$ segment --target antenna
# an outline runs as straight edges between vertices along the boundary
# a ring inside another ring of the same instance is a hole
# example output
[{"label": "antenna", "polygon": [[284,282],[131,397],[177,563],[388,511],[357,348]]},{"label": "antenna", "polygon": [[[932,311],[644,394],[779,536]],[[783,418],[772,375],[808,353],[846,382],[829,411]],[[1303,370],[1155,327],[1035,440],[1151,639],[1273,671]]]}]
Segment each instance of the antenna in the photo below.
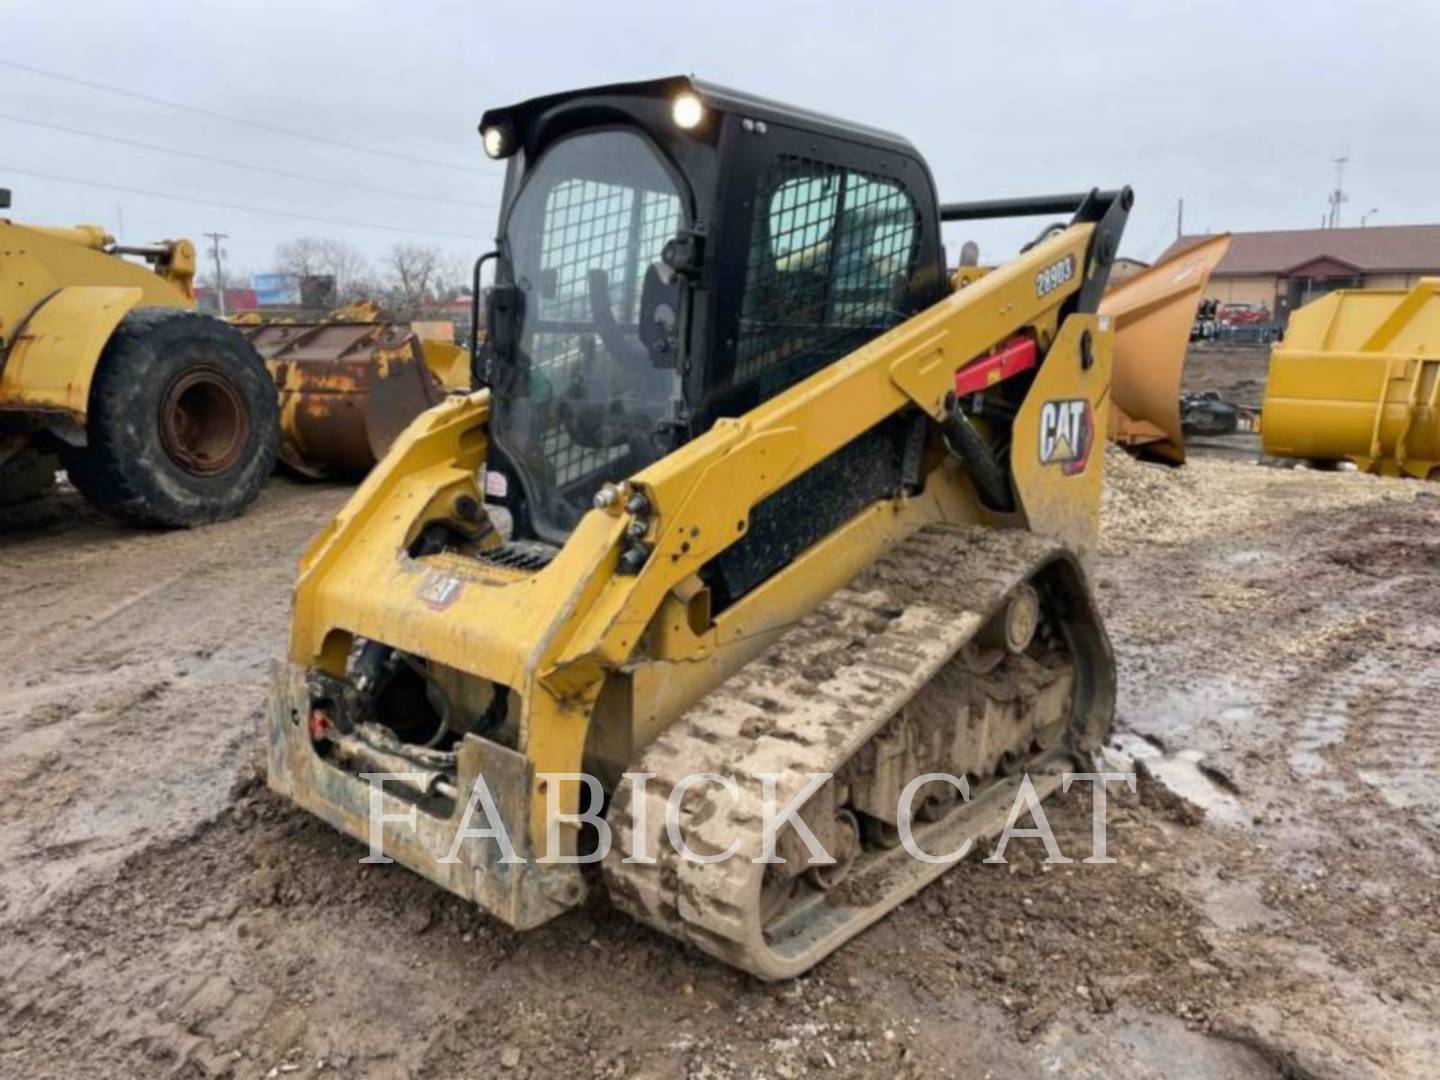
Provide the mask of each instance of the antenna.
[{"label": "antenna", "polygon": [[1343,180],[1345,167],[1348,162],[1348,156],[1342,156],[1331,160],[1336,168],[1336,175],[1335,188],[1329,196],[1330,207],[1327,227],[1331,229],[1339,228],[1340,223],[1340,212],[1342,204],[1349,201],[1343,189]]}]

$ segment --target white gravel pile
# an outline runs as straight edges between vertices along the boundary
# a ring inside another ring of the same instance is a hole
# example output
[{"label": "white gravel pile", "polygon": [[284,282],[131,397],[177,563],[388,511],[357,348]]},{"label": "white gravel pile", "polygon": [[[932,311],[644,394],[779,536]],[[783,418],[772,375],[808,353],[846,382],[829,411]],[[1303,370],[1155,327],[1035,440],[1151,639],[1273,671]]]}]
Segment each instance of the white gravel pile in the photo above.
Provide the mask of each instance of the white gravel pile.
[{"label": "white gravel pile", "polygon": [[1190,532],[1201,518],[1213,517],[1213,511],[1197,504],[1197,481],[1192,467],[1176,467],[1139,461],[1113,444],[1107,444],[1101,514],[1102,535],[1107,546],[1132,539],[1150,542],[1173,541]]}]

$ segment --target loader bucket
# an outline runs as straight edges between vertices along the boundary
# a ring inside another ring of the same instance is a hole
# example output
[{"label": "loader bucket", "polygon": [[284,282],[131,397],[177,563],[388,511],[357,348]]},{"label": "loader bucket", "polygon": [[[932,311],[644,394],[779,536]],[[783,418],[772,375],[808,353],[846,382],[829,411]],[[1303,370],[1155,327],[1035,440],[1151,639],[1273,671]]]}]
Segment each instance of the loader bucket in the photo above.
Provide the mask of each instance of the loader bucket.
[{"label": "loader bucket", "polygon": [[1179,404],[1182,374],[1194,316],[1210,275],[1229,247],[1230,236],[1224,233],[1181,252],[1126,280],[1105,295],[1098,311],[1112,319],[1115,330],[1113,357],[1109,438],[1133,452],[1180,464],[1185,460]]},{"label": "loader bucket", "polygon": [[392,323],[335,321],[318,323],[273,323],[236,326],[259,352],[276,383],[281,405],[281,461],[290,469],[310,477],[368,472],[384,455],[390,445],[416,416],[443,398],[444,390],[428,365],[421,342],[408,327]]},{"label": "loader bucket", "polygon": [[448,390],[468,391],[472,390],[472,367],[469,349],[452,342],[422,337],[422,346],[426,363],[440,384]]},{"label": "loader bucket", "polygon": [[1393,476],[1440,479],[1440,278],[1422,278],[1412,289],[1335,291],[1292,312],[1283,342],[1272,351],[1262,415],[1262,442],[1267,455],[1326,461],[1351,460],[1363,471]]}]

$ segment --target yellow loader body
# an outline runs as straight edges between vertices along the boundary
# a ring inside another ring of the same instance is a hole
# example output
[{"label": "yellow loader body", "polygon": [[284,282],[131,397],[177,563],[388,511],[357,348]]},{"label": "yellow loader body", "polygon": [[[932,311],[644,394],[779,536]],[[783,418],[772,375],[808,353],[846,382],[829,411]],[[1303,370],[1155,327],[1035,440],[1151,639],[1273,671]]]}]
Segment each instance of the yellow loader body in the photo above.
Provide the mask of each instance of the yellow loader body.
[{"label": "yellow loader body", "polygon": [[176,242],[164,276],[106,253],[104,248],[115,241],[96,225],[67,229],[26,227],[0,218],[0,376],[0,411],[38,413],[80,429],[84,427],[91,383],[102,351],[122,317],[138,306],[193,309],[194,250],[188,241]]},{"label": "yellow loader body", "polygon": [[1409,290],[1340,290],[1304,306],[1292,313],[1284,339],[1272,352],[1262,413],[1262,439],[1266,454],[1325,461],[1351,460],[1363,471],[1425,479],[1440,473],[1440,278],[1424,278]]},{"label": "yellow loader body", "polygon": [[[1057,326],[1057,311],[1074,286],[1035,298],[1036,272],[1085,252],[1093,226],[1079,225],[1040,245],[743,417],[724,422],[638,475],[608,508],[587,513],[555,559],[535,573],[506,572],[454,554],[415,558],[406,554],[427,523],[480,502],[490,404],[488,391],[450,400],[419,417],[301,560],[287,670],[279,673],[271,711],[270,784],[351,836],[370,837],[371,785],[316,755],[306,726],[305,675],[313,667],[341,675],[358,634],[517,692],[522,749],[518,753],[473,737],[462,743],[455,786],[465,792],[481,774],[493,791],[517,850],[543,856],[551,794],[538,774],[579,774],[589,748],[617,772],[693,703],[760,652],[884,551],[932,522],[1012,524],[1059,538],[1083,553],[1096,542],[1113,334],[1097,315],[1073,315]],[[695,573],[744,534],[754,505],[874,424],[909,405],[939,416],[956,371],[1022,326],[1032,326],[1052,345],[1016,427],[1014,470],[1022,508],[1009,523],[984,511],[953,461],[936,460],[922,495],[874,504],[714,620],[709,619]],[[575,866],[498,867],[480,843],[461,845],[458,862],[443,863],[465,808],[457,804],[443,820],[420,815],[420,829],[386,828],[385,849],[412,867],[518,927],[538,925],[578,902],[585,888]],[[1094,423],[1084,467],[1070,473],[1039,460],[1041,413],[1052,401],[1083,401]],[[644,491],[660,523],[648,569],[635,576],[616,572],[621,542],[634,518],[621,509],[628,491]],[[579,781],[563,782],[557,805],[570,814],[579,804]],[[400,821],[412,803],[382,792],[384,812]],[[576,830],[566,828],[556,855],[574,854]],[[1091,360],[1081,364],[1081,337]],[[643,638],[649,655],[635,658]]]},{"label": "yellow loader body", "polygon": [[195,251],[188,239],[137,247],[120,244],[97,225],[68,228],[28,227],[0,218],[0,504],[36,498],[51,487],[58,467],[93,505],[121,519],[148,526],[175,527],[203,524],[233,516],[254,500],[273,467],[278,423],[274,391],[256,354],[229,327],[194,311]]},{"label": "yellow loader body", "polygon": [[[911,859],[901,844],[917,799],[921,846],[948,851],[999,833],[1017,794],[1048,795],[1102,743],[1114,714],[1114,663],[1081,563],[1097,536],[1115,330],[1099,306],[1133,200],[1130,189],[941,204],[924,158],[901,137],[681,76],[551,95],[485,114],[485,151],[510,163],[496,259],[477,392],[445,400],[415,420],[301,560],[288,657],[276,665],[268,721],[269,785],[311,812],[518,928],[534,927],[583,902],[594,861],[614,903],[635,917],[767,980],[801,973],[934,879],[948,863]],[[1067,214],[1000,268],[947,270],[940,222]],[[765,792],[797,808],[830,858],[807,859],[800,827],[766,836]]]}]

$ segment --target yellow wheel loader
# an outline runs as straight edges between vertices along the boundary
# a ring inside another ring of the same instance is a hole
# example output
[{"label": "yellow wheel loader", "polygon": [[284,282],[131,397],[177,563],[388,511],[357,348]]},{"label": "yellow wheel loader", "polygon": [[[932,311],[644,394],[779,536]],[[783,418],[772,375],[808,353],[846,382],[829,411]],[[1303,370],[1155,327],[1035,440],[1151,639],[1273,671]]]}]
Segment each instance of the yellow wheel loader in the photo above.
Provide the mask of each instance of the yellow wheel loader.
[{"label": "yellow wheel loader", "polygon": [[[276,666],[269,709],[268,783],[303,807],[517,928],[534,927],[580,904],[595,887],[636,918],[767,980],[799,974],[945,871],[951,854],[1000,832],[1017,795],[1046,796],[1102,742],[1112,722],[1116,668],[1079,558],[1096,540],[1113,332],[1097,310],[1132,201],[1130,190],[942,205],[926,162],[904,138],[685,77],[553,94],[483,115],[485,151],[508,164],[480,389],[438,404],[415,421],[301,560],[288,661]],[[1007,265],[946,271],[940,223],[1008,215],[1065,215]]]},{"label": "yellow wheel loader", "polygon": [[[0,217],[0,501],[35,494],[52,478],[56,457],[76,487],[98,508],[128,521],[151,526],[187,526],[232,517],[253,501],[273,469],[278,445],[278,410],[274,386],[254,349],[231,326],[193,311],[194,249],[188,240],[143,247],[124,247],[98,227],[30,228]],[[0,210],[9,207],[9,192],[0,192]],[[125,258],[139,256],[148,267]]]}]

